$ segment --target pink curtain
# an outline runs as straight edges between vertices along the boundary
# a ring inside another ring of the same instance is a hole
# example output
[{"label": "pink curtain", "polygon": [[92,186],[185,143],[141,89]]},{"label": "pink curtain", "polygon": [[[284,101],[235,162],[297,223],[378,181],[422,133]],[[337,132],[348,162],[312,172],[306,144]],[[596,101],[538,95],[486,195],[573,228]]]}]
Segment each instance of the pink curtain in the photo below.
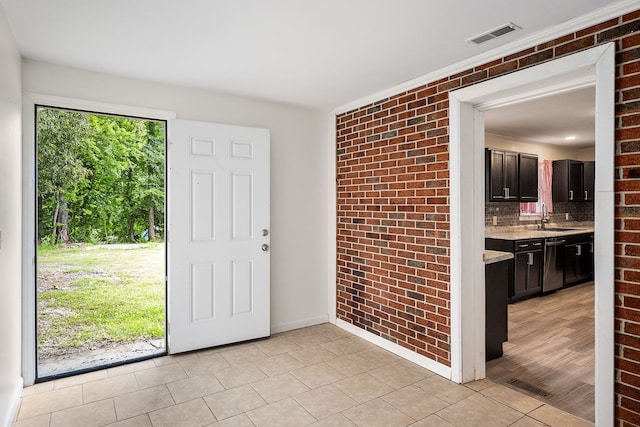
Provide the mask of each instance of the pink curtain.
[{"label": "pink curtain", "polygon": [[539,213],[538,206],[541,206],[541,202],[545,204],[548,213],[552,213],[552,194],[551,190],[552,178],[552,160],[544,160],[539,162],[538,166],[539,168],[538,174],[540,193],[540,197],[539,204],[535,202],[520,203],[520,213],[528,213],[532,214]]}]

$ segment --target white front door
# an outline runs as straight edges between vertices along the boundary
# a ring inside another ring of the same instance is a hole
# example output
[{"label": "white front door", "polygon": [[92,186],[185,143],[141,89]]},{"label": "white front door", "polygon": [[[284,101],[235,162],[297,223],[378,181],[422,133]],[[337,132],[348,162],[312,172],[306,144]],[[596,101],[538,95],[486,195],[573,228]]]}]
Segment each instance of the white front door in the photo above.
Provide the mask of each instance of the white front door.
[{"label": "white front door", "polygon": [[267,129],[249,128],[180,120],[173,120],[169,122],[168,234],[168,348],[171,354],[268,336],[270,332],[270,237],[269,218],[270,196],[270,135]]}]

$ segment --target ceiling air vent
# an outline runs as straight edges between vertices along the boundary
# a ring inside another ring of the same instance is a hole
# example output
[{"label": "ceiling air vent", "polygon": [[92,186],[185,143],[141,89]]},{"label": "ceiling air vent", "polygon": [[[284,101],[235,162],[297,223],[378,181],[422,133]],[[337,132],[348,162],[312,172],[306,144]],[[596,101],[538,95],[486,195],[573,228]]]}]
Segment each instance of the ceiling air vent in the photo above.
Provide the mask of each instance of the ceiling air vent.
[{"label": "ceiling air vent", "polygon": [[504,35],[514,31],[522,28],[517,25],[511,22],[507,24],[491,30],[470,38],[465,41],[472,43],[480,44],[490,40]]}]

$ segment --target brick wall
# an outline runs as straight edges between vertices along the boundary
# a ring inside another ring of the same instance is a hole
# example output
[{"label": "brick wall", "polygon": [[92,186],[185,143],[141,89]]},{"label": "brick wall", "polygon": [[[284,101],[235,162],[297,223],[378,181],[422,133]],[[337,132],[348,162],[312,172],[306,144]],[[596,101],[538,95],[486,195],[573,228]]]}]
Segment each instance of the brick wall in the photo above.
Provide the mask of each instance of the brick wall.
[{"label": "brick wall", "polygon": [[337,316],[341,319],[450,367],[449,215],[448,92],[608,42],[616,43],[616,239],[616,348],[616,417],[618,425],[640,425],[640,11],[632,13],[430,83],[339,115],[336,119],[337,169]]}]

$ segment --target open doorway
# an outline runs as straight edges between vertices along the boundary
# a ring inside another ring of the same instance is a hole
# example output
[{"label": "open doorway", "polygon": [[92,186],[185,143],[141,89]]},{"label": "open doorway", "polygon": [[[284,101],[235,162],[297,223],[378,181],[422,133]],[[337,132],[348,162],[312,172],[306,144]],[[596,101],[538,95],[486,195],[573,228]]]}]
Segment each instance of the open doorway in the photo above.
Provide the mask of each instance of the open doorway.
[{"label": "open doorway", "polygon": [[[509,290],[508,321],[508,341],[503,344],[503,355],[486,362],[486,375],[488,379],[527,394],[550,405],[589,421],[595,422],[595,293],[592,244],[594,213],[593,171],[595,156],[595,87],[589,86],[484,111],[485,147],[490,152],[511,153],[537,159],[538,174],[527,169],[523,172],[537,176],[537,201],[529,203],[518,201],[485,201],[485,236],[493,244],[515,240],[516,244],[538,242],[543,245],[515,252],[513,287]],[[577,171],[574,193],[572,199],[563,198],[567,180],[563,179],[569,164]],[[527,199],[522,182],[527,182],[521,176],[520,199]],[[524,268],[531,272],[527,286],[522,285],[527,279]],[[524,257],[530,254],[532,263],[528,266]]]},{"label": "open doorway", "polygon": [[484,262],[480,255],[484,248],[484,122],[483,111],[548,94],[595,84],[596,92],[595,143],[596,178],[595,183],[597,195],[594,207],[594,236],[595,324],[595,420],[597,425],[609,425],[614,417],[614,348],[613,344],[614,328],[614,220],[613,216],[614,196],[614,152],[610,149],[614,144],[615,45],[609,43],[450,93],[451,207],[451,235],[452,379],[461,383],[485,378],[485,321]]},{"label": "open doorway", "polygon": [[36,263],[36,278],[37,347],[36,380],[44,380],[163,354],[166,348],[166,252],[164,242],[165,210],[165,160],[166,122],[41,106],[36,106]]}]

